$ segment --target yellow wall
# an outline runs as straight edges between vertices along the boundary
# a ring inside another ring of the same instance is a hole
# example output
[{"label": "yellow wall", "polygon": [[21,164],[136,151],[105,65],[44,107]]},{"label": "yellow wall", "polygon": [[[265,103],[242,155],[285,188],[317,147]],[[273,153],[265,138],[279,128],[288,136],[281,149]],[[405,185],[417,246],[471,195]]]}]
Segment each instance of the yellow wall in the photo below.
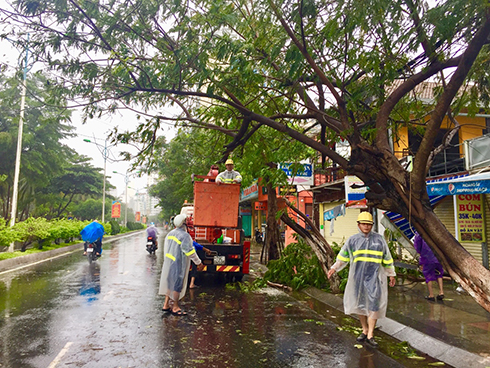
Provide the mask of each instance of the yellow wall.
[{"label": "yellow wall", "polygon": [[[462,144],[466,140],[472,139],[482,135],[482,129],[486,129],[486,123],[485,118],[479,117],[457,116],[456,119],[461,126],[459,134],[459,143]],[[397,136],[394,137],[394,150],[397,158],[401,158],[403,149],[408,148],[408,127],[403,127],[398,130]],[[441,125],[441,129],[449,129],[454,126],[447,117],[446,117]],[[463,146],[460,146],[460,153],[464,155]]]},{"label": "yellow wall", "polygon": [[465,116],[459,116],[455,119],[461,124],[460,137],[460,143],[466,140],[473,139],[482,136],[482,129],[486,129],[486,123],[485,118],[481,117],[476,117],[472,118]]},{"label": "yellow wall", "polygon": [[358,209],[351,209],[347,208],[345,216],[340,216],[335,219],[334,226],[334,231],[331,237],[330,232],[331,221],[327,221],[323,224],[323,212],[331,209],[341,204],[345,203],[345,201],[337,201],[330,203],[322,203],[319,205],[320,211],[320,224],[323,225],[323,232],[324,237],[331,246],[334,242],[341,246],[350,236],[358,233],[357,220],[360,210]]}]

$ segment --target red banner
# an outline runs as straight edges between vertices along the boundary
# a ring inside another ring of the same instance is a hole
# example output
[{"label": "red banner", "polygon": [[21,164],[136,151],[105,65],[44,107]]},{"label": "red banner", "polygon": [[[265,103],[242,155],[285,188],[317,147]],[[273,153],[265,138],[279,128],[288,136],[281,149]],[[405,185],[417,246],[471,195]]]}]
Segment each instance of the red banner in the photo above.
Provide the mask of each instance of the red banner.
[{"label": "red banner", "polygon": [[112,206],[112,218],[120,218],[121,216],[121,203],[117,201],[113,201]]},{"label": "red banner", "polygon": [[139,222],[141,218],[141,216],[140,212],[136,212],[135,219],[136,222]]}]

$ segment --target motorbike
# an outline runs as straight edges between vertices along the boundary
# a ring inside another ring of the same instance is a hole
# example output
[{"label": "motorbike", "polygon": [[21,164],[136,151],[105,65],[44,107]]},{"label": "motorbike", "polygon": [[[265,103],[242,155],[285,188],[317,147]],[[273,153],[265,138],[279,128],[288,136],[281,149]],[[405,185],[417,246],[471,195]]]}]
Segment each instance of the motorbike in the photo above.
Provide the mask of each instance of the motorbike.
[{"label": "motorbike", "polygon": [[87,242],[86,245],[87,243],[86,253],[89,264],[93,263],[92,262],[97,260],[99,256],[97,255],[96,248],[96,244]]},{"label": "motorbike", "polygon": [[153,254],[155,254],[157,247],[155,238],[151,236],[148,236],[147,238],[146,249],[150,255]]}]

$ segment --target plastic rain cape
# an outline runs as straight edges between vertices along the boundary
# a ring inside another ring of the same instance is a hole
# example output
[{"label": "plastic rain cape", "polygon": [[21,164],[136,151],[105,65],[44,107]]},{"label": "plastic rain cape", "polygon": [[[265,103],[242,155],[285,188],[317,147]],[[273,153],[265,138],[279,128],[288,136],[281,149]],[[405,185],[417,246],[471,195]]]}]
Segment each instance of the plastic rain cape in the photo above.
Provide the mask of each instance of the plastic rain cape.
[{"label": "plastic rain cape", "polygon": [[387,276],[395,276],[393,261],[388,247],[382,236],[371,231],[367,236],[361,232],[358,234],[354,235],[348,239],[337,256],[337,261],[340,267],[336,267],[337,272],[343,269],[350,261],[350,266],[347,284],[344,294],[344,309],[346,314],[353,314],[364,315],[376,319],[385,317],[386,313],[388,294],[388,287]]},{"label": "plastic rain cape", "polygon": [[159,295],[167,295],[173,300],[178,299],[179,300],[183,298],[186,292],[188,275],[190,266],[190,259],[188,255],[195,251],[192,242],[191,236],[182,228],[177,228],[168,233],[164,245],[164,258],[159,289]]},{"label": "plastic rain cape", "polygon": [[94,242],[100,238],[101,240],[105,232],[103,225],[95,221],[85,226],[80,233],[82,237],[82,240],[88,242]]}]

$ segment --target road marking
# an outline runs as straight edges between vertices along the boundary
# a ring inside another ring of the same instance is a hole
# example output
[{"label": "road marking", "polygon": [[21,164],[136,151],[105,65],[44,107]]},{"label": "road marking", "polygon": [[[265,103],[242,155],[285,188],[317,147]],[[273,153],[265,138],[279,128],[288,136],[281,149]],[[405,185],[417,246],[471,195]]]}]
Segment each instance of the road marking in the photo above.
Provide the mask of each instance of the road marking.
[{"label": "road marking", "polygon": [[49,368],[55,368],[58,363],[59,363],[61,359],[65,354],[73,343],[74,342],[67,342],[63,348],[56,357],[51,363],[48,367]]},{"label": "road marking", "polygon": [[42,263],[71,254],[77,252],[79,252],[81,248],[77,249],[63,253],[59,254],[55,256],[44,259],[30,263],[27,263],[18,267],[10,269],[0,272],[0,276],[7,273],[19,270],[33,266]]}]

